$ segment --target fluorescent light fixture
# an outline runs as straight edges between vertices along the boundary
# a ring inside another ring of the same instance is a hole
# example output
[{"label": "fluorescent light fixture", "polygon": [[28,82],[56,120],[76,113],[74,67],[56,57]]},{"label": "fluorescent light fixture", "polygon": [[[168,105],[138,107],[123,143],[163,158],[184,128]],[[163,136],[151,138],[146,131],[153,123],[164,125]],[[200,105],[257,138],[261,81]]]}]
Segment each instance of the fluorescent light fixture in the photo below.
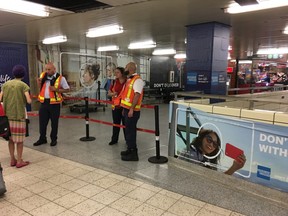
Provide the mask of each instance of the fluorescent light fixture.
[{"label": "fluorescent light fixture", "polygon": [[288,0],[258,0],[258,4],[243,6],[241,6],[237,3],[233,3],[229,5],[229,7],[224,10],[227,13],[233,14],[240,13],[249,12],[253,11],[269,9],[274,8],[286,6],[288,6]]},{"label": "fluorescent light fixture", "polygon": [[155,55],[169,55],[176,54],[176,50],[171,48],[172,49],[155,49],[152,54]]},{"label": "fluorescent light fixture", "polygon": [[239,60],[239,62],[237,63],[242,64],[252,64],[252,60]]},{"label": "fluorescent light fixture", "polygon": [[141,49],[152,48],[156,47],[156,43],[151,40],[150,41],[146,41],[140,42],[131,43],[129,44],[128,49]]},{"label": "fluorescent light fixture", "polygon": [[62,35],[58,36],[57,36],[46,38],[41,42],[44,44],[49,44],[60,43],[65,42],[67,41],[67,37]]},{"label": "fluorescent light fixture", "polygon": [[100,52],[108,51],[112,51],[119,50],[119,46],[113,45],[109,46],[106,46],[100,47],[96,50]]},{"label": "fluorescent light fixture", "polygon": [[288,47],[279,47],[281,48],[276,48],[260,49],[258,50],[257,54],[287,54],[288,52]]},{"label": "fluorescent light fixture", "polygon": [[123,33],[123,27],[118,25],[109,25],[111,26],[106,26],[95,28],[89,29],[87,33],[86,31],[86,37],[91,37],[89,38],[111,35]]},{"label": "fluorescent light fixture", "polygon": [[284,30],[283,32],[284,34],[288,34],[288,25]]},{"label": "fluorescent light fixture", "polygon": [[179,53],[175,55],[174,58],[177,59],[186,59],[186,54],[184,53]]},{"label": "fluorescent light fixture", "polygon": [[49,16],[49,12],[47,7],[39,4],[26,1],[18,0],[5,0],[7,1],[2,0],[1,2],[0,0],[0,10],[18,14],[34,16],[47,17]]}]

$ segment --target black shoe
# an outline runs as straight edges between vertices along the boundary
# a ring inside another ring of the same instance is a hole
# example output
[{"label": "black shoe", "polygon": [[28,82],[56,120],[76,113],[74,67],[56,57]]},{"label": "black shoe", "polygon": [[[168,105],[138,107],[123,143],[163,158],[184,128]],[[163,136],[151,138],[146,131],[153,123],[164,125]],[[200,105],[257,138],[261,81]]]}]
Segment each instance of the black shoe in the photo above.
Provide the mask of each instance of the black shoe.
[{"label": "black shoe", "polygon": [[128,155],[131,151],[132,150],[128,149],[124,151],[121,151],[121,156]]},{"label": "black shoe", "polygon": [[121,160],[126,161],[139,161],[137,149],[131,150],[132,149],[126,151],[130,151],[125,154],[127,155],[122,155],[121,158]]},{"label": "black shoe", "polygon": [[111,141],[110,140],[109,145],[113,145],[119,143],[116,141]]},{"label": "black shoe", "polygon": [[38,146],[44,144],[48,143],[47,142],[47,140],[41,140],[39,139],[38,141],[33,144],[33,146]]},{"label": "black shoe", "polygon": [[57,141],[51,141],[50,146],[56,146],[57,145]]}]

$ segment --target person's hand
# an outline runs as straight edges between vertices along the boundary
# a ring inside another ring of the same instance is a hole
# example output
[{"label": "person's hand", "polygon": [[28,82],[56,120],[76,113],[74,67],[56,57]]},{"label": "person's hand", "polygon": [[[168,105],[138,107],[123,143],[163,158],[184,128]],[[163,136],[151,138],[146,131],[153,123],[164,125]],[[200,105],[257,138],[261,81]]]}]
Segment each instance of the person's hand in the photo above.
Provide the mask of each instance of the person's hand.
[{"label": "person's hand", "polygon": [[238,156],[237,159],[234,160],[233,163],[232,167],[236,170],[235,171],[240,169],[244,167],[242,166],[244,166],[246,162],[246,158],[244,154],[242,154]]},{"label": "person's hand", "polygon": [[50,91],[57,92],[59,90],[53,86],[49,86],[50,90]]},{"label": "person's hand", "polygon": [[129,118],[133,117],[133,109],[129,109],[128,116]]},{"label": "person's hand", "polygon": [[238,170],[244,167],[244,166],[246,162],[246,158],[244,154],[242,154],[238,156],[237,159],[234,160],[232,165],[228,170],[223,173],[230,175],[231,175]]}]

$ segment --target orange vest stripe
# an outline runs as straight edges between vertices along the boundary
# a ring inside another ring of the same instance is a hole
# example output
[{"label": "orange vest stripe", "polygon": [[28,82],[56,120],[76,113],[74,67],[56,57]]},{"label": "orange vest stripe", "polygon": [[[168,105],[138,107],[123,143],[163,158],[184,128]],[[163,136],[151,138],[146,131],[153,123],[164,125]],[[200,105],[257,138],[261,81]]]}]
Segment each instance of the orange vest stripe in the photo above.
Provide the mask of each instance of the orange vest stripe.
[{"label": "orange vest stripe", "polygon": [[[55,92],[49,90],[50,100],[50,104],[58,104],[62,102],[63,100],[63,99],[62,95],[58,92],[53,93]],[[38,102],[39,100],[42,104],[44,102],[45,96],[46,82],[45,82],[42,87],[38,96]],[[59,89],[62,77],[62,75],[60,75],[56,80],[54,86],[57,89]],[[44,78],[46,72],[42,72],[44,73],[41,73],[40,78]]]},{"label": "orange vest stripe", "polygon": [[[137,75],[132,78],[132,79],[127,81],[126,84],[125,88],[122,94],[121,95],[121,106],[128,109],[132,106],[133,99],[135,94],[133,90],[133,85],[136,80],[140,78],[140,77],[141,76]],[[137,103],[134,109],[135,111],[139,111],[140,110],[143,96],[143,90],[142,90],[141,94]]]}]

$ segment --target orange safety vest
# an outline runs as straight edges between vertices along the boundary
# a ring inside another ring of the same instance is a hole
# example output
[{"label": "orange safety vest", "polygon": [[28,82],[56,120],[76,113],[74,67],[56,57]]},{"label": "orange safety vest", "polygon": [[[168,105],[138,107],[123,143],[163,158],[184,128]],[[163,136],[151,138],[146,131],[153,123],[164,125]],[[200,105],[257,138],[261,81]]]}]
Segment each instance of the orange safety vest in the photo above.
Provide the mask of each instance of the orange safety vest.
[{"label": "orange safety vest", "polygon": [[[120,106],[121,96],[121,92],[122,92],[121,90],[120,94],[115,97],[112,97],[112,106],[111,106],[113,110],[114,110],[116,106]],[[114,80],[112,91],[114,94],[115,90],[116,80]]]},{"label": "orange safety vest", "polygon": [[[138,75],[136,75],[132,78],[127,80],[125,86],[124,90],[122,90],[121,95],[121,106],[127,109],[130,109],[132,105],[133,101],[133,99],[135,95],[133,88],[133,86],[134,82],[138,79],[140,79],[140,76]],[[139,111],[140,110],[143,96],[143,89],[141,93],[141,94],[134,109],[135,111]]]},{"label": "orange safety vest", "polygon": [[[50,104],[59,104],[63,101],[63,97],[62,97],[61,93],[57,92],[54,92],[49,90],[50,100]],[[45,96],[46,83],[45,81],[42,87],[38,96],[38,102],[39,100],[42,104],[44,102]],[[58,89],[60,88],[61,78],[62,80],[62,75],[60,75],[55,81],[54,86],[57,90]],[[46,73],[47,72],[42,72],[40,76],[41,80],[42,79],[45,77]]]}]

